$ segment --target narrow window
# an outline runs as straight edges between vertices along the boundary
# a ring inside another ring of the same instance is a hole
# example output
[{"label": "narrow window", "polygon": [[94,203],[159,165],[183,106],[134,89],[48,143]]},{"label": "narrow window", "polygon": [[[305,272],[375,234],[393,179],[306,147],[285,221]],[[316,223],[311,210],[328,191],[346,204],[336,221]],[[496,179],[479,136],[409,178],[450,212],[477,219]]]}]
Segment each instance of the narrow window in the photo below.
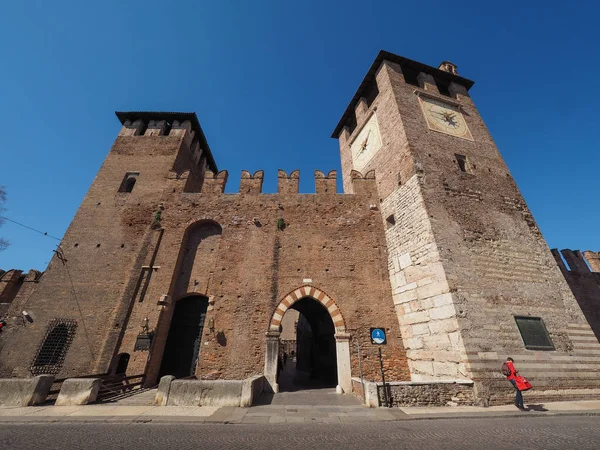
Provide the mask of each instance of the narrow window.
[{"label": "narrow window", "polygon": [[364,97],[365,97],[366,102],[369,107],[371,106],[373,102],[376,98],[379,93],[377,84],[374,80],[370,87],[367,91]]},{"label": "narrow window", "polygon": [[436,78],[435,80],[438,90],[441,95],[447,96],[451,96],[450,92],[449,91],[449,82],[445,80],[438,79]]},{"label": "narrow window", "polygon": [[127,172],[124,177],[118,192],[124,193],[128,193],[132,192],[137,180],[138,175],[139,177],[139,172]]},{"label": "narrow window", "polygon": [[61,369],[68,350],[73,340],[77,326],[77,321],[70,319],[54,319],[49,324],[43,341],[38,349],[30,370],[34,375],[45,374],[58,374]]},{"label": "narrow window", "polygon": [[392,213],[392,215],[388,216],[386,220],[386,224],[388,229],[394,226],[396,222],[395,221],[395,217]]},{"label": "narrow window", "polygon": [[348,128],[349,135],[351,135],[357,127],[356,117],[353,112],[347,121],[346,125]]},{"label": "narrow window", "polygon": [[556,350],[552,342],[542,319],[538,317],[515,316],[515,320],[526,349],[535,350]]},{"label": "narrow window", "polygon": [[402,73],[404,77],[406,83],[417,87],[421,87],[418,79],[419,71],[412,69],[408,67],[401,67]]},{"label": "narrow window", "polygon": [[459,167],[460,171],[464,173],[471,173],[471,172],[469,164],[467,157],[463,155],[455,154],[455,157]]}]

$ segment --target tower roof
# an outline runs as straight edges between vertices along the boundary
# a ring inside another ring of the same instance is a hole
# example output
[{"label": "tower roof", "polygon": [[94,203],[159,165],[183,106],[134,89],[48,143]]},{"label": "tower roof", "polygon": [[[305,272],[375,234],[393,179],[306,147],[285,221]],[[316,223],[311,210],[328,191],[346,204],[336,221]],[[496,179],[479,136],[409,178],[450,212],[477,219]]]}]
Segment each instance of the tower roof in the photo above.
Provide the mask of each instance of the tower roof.
[{"label": "tower roof", "polygon": [[208,167],[212,171],[216,173],[218,169],[207,141],[199,122],[195,112],[167,112],[145,111],[133,111],[121,112],[117,111],[115,113],[122,125],[128,120],[134,121],[140,119],[147,123],[151,120],[165,120],[171,124],[175,121],[183,122],[188,120],[192,124],[192,128],[195,133],[195,135],[199,140],[201,148],[205,151]]},{"label": "tower roof", "polygon": [[381,49],[364,78],[355,94],[333,132],[331,138],[338,138],[345,124],[353,113],[355,108],[361,97],[363,97],[375,79],[375,75],[381,64],[385,60],[398,64],[402,67],[406,67],[421,72],[432,75],[436,78],[455,82],[462,85],[468,90],[473,86],[474,82],[470,80],[443,70],[438,69],[416,61],[385,51]]}]

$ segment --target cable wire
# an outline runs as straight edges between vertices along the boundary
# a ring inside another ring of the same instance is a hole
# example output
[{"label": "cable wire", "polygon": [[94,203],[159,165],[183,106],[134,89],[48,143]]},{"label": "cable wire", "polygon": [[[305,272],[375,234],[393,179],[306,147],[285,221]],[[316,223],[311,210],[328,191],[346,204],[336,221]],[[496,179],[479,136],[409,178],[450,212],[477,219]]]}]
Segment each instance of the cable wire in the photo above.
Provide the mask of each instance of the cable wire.
[{"label": "cable wire", "polygon": [[84,318],[79,301],[77,297],[74,285],[67,263],[67,259],[64,258],[64,252],[59,244],[56,249],[62,254],[59,258],[62,262],[66,270],[70,283],[72,291],[81,319],[89,351],[93,363],[94,360],[94,355],[92,347],[87,329]]},{"label": "cable wire", "polygon": [[46,232],[44,232],[18,222],[11,219],[5,216],[0,216],[0,219],[6,220],[10,222],[20,226],[38,233],[56,240],[61,241],[61,239],[51,235]]},{"label": "cable wire", "polygon": [[[71,287],[73,296],[81,319],[85,336],[92,361],[94,360],[94,355],[91,343],[79,301],[77,297],[74,285],[67,262],[68,261],[64,256],[64,251],[59,243],[55,252],[58,258],[63,264],[66,270]],[[6,220],[10,222],[35,232],[59,241],[59,242],[63,240],[47,233],[13,220],[5,216],[0,216],[0,219]],[[27,302],[26,300],[24,307],[25,307]]]}]

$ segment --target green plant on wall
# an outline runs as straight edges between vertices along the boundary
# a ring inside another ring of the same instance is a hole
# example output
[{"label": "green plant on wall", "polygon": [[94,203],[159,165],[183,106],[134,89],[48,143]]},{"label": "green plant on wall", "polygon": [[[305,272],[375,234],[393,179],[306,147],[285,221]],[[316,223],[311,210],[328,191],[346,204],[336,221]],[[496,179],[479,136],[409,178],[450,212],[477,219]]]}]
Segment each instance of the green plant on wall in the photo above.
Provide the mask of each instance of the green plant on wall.
[{"label": "green plant on wall", "polygon": [[154,213],[154,217],[151,226],[152,229],[160,229],[161,227],[162,213],[163,208],[161,204],[158,210]]}]

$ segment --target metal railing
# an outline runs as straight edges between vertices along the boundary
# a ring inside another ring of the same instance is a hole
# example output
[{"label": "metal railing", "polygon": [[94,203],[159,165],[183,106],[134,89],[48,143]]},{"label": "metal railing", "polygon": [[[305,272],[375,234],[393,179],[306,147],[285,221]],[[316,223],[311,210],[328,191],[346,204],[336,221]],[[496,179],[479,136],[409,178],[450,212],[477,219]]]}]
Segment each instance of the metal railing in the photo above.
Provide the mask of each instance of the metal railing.
[{"label": "metal railing", "polygon": [[70,377],[58,379],[55,379],[47,397],[46,402],[55,401],[62,387],[64,381],[69,378],[105,378],[109,376],[109,374],[104,373],[102,374],[93,374],[74,377]]},{"label": "metal railing", "polygon": [[140,375],[122,376],[113,376],[102,380],[102,385],[97,397],[97,402],[117,401],[118,400],[129,396],[133,394],[132,391],[139,387],[143,386],[145,379],[145,374],[138,374]]},{"label": "metal railing", "polygon": [[[132,395],[132,391],[142,386],[145,381],[145,374],[127,376],[123,375],[113,375],[105,373],[101,374],[93,374],[74,377],[67,377],[70,378],[99,378],[103,381],[97,397],[97,402],[110,401],[114,401]],[[55,379],[47,398],[46,402],[52,402],[56,400],[64,382],[67,378],[59,379]]]}]

